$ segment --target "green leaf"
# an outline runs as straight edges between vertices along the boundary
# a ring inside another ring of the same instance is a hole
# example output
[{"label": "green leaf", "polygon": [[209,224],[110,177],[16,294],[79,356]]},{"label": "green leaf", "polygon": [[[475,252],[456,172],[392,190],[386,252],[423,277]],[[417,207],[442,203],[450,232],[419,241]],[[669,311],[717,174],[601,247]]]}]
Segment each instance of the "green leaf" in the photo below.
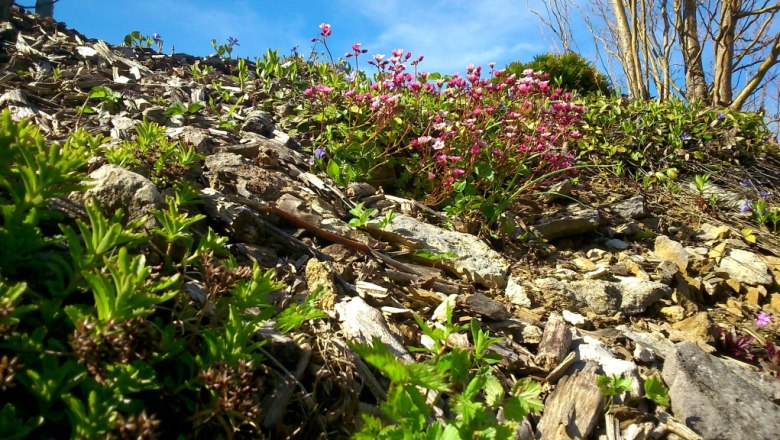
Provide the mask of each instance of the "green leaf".
[{"label": "green leaf", "polygon": [[669,407],[670,403],[668,394],[668,390],[662,381],[656,376],[652,376],[644,381],[644,387],[645,397],[646,397],[657,404],[662,406]]}]

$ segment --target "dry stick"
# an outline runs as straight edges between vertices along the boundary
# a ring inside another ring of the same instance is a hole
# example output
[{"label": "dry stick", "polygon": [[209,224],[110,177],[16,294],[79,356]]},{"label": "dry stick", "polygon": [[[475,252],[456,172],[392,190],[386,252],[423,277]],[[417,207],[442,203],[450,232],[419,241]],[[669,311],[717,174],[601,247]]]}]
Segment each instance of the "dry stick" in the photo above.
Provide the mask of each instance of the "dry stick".
[{"label": "dry stick", "polygon": [[267,214],[273,214],[293,225],[307,230],[324,239],[364,253],[381,260],[389,265],[405,272],[420,276],[424,275],[415,269],[371,248],[370,246],[325,230],[305,220],[279,208],[270,203],[265,203],[239,196],[233,195],[229,195],[228,197],[238,203],[242,203],[253,208],[258,211]]}]

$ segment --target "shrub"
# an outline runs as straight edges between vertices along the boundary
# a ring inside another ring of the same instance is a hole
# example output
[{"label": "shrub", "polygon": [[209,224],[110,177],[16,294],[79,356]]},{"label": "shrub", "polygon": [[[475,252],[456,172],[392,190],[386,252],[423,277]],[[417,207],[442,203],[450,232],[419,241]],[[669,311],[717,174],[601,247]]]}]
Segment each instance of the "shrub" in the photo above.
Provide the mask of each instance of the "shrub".
[{"label": "shrub", "polygon": [[535,71],[541,71],[549,74],[551,80],[556,86],[568,91],[575,91],[584,96],[595,94],[608,94],[611,89],[608,79],[590,62],[577,53],[569,52],[563,54],[547,53],[538,55],[530,62],[525,63],[519,62],[510,63],[506,68],[508,72],[519,75],[526,69],[531,69]]},{"label": "shrub", "polygon": [[371,78],[358,69],[357,58],[364,52],[357,46],[354,50],[355,68],[349,75],[320,76],[331,80],[304,90],[308,103],[301,110],[310,117],[315,131],[313,165],[325,170],[336,181],[343,184],[355,179],[373,179],[390,176],[394,187],[413,196],[422,197],[430,204],[445,208],[451,214],[481,219],[486,225],[493,225],[520,194],[542,187],[573,171],[573,157],[564,150],[566,145],[580,136],[578,129],[583,108],[573,103],[571,94],[552,87],[541,75],[528,71],[519,76],[491,68],[488,78],[483,77],[481,66],[468,66],[465,77],[455,74],[449,77],[417,71],[423,56],[413,58],[411,53],[396,49],[389,58],[377,54],[368,62],[376,70]]}]

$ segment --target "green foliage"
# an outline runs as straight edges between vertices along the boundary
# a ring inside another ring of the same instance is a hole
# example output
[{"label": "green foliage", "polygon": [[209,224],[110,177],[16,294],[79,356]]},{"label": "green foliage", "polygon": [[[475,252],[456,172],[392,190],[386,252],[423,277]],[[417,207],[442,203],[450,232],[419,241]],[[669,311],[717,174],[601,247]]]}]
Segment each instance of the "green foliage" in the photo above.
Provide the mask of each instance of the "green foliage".
[{"label": "green foliage", "polygon": [[645,397],[657,404],[662,406],[669,407],[670,403],[668,393],[668,389],[664,384],[662,380],[656,376],[652,376],[644,381],[644,386]]},{"label": "green foliage", "polygon": [[525,70],[541,71],[549,74],[550,79],[556,86],[568,91],[577,91],[580,95],[608,94],[611,89],[608,79],[590,62],[575,52],[567,52],[562,54],[552,53],[537,54],[532,61],[524,63],[520,62],[513,62],[506,66],[507,71],[521,77]]},{"label": "green foliage", "polygon": [[665,181],[667,170],[686,166],[687,162],[720,160],[739,163],[747,161],[769,148],[771,144],[767,142],[769,134],[761,116],[753,113],[739,112],[723,112],[696,104],[687,105],[680,100],[674,99],[664,102],[653,100],[647,102],[626,100],[619,97],[593,97],[585,102],[587,110],[583,116],[584,122],[582,137],[577,143],[581,155],[598,164],[619,165],[624,172],[638,174],[640,170],[656,180]]},{"label": "green foliage", "polygon": [[123,40],[124,46],[129,47],[147,48],[151,47],[154,42],[153,37],[149,36],[142,35],[139,31],[132,31],[125,36]]},{"label": "green foliage", "polygon": [[703,174],[698,174],[694,176],[694,184],[697,190],[702,195],[706,186],[711,176],[708,172]]},{"label": "green foliage", "polygon": [[307,321],[319,318],[327,318],[328,316],[325,312],[319,309],[315,306],[324,291],[320,288],[307,296],[303,303],[294,303],[281,312],[276,318],[277,322],[276,326],[280,331],[285,332],[296,330]]},{"label": "green foliage", "polygon": [[[78,130],[63,144],[46,143],[30,124],[13,122],[6,110],[0,118],[0,142],[5,148],[0,158],[0,205],[3,214],[0,235],[0,344],[4,391],[0,415],[0,438],[98,438],[147,435],[171,436],[185,431],[201,437],[259,436],[257,386],[268,377],[256,331],[276,313],[268,294],[283,287],[274,281],[274,271],[236,269],[232,260],[220,258],[227,240],[208,229],[200,235],[192,229],[203,217],[186,210],[198,198],[195,190],[180,184],[167,199],[168,206],[154,214],[161,224],[148,232],[143,229],[147,219],[126,220],[120,211],[108,216],[91,200],[85,204],[87,217],[70,222],[59,218],[48,208],[50,200],[81,188],[90,151],[99,151],[104,139]],[[197,307],[183,288],[182,278],[203,277],[221,270],[235,271],[232,279],[211,278],[206,304]],[[305,320],[323,316],[308,301],[280,315],[281,328],[295,328]],[[153,148],[160,143],[161,127],[145,123],[137,128],[136,148]]]},{"label": "green foliage", "polygon": [[596,382],[602,393],[605,397],[610,398],[618,397],[624,393],[630,391],[632,386],[633,382],[630,378],[625,378],[615,375],[611,376],[599,375]]},{"label": "green foliage", "polygon": [[191,116],[196,114],[205,107],[205,104],[198,102],[192,102],[186,105],[180,102],[176,102],[167,109],[165,113],[166,116]]},{"label": "green foliage", "polygon": [[426,248],[414,250],[414,255],[416,256],[432,262],[450,261],[458,257],[456,253],[452,251],[442,252],[444,253],[438,253]]},{"label": "green foliage", "polygon": [[[450,438],[481,438],[512,439],[518,423],[527,415],[540,412],[544,405],[539,398],[541,387],[535,382],[520,380],[507,392],[489,366],[500,359],[488,352],[488,348],[502,339],[492,338],[473,319],[470,326],[474,349],[468,350],[449,346],[448,336],[467,328],[453,325],[451,310],[447,308],[447,324],[440,328],[433,328],[416,317],[425,335],[433,338],[433,346],[429,351],[431,357],[425,362],[404,363],[381,341],[374,339],[371,345],[358,344],[352,347],[364,360],[384,374],[390,381],[387,400],[380,406],[387,420],[363,414],[364,424],[362,430],[355,435],[355,439],[394,438],[427,439]],[[440,403],[446,407],[444,420],[430,423],[431,408]],[[499,419],[498,412],[503,412],[503,419]]]},{"label": "green foliage", "polygon": [[363,202],[356,204],[356,206],[349,211],[354,217],[349,220],[349,225],[355,228],[360,228],[366,225],[372,218],[374,214],[377,210],[373,208],[364,209]]}]

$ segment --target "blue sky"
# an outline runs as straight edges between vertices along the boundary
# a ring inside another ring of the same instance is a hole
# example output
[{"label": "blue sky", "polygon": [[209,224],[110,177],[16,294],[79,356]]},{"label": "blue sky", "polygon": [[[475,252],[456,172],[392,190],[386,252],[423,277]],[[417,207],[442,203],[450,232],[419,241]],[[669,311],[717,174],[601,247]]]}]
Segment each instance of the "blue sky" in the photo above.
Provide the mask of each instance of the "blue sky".
[{"label": "blue sky", "polygon": [[224,43],[229,35],[238,38],[240,44],[232,54],[253,59],[269,48],[278,49],[281,54],[289,54],[292,47],[299,45],[301,54],[308,54],[311,44],[310,39],[318,34],[320,22],[332,24],[333,34],[328,41],[334,57],[342,56],[357,41],[370,53],[388,53],[398,47],[426,57],[420,69],[445,73],[464,72],[467,64],[486,65],[493,60],[501,67],[515,60],[527,61],[537,54],[549,51],[554,47],[551,39],[544,36],[540,22],[529,10],[538,0],[448,0],[399,0],[365,1],[349,0],[314,1],[294,0],[270,1],[231,0],[227,1],[201,0],[62,0],[55,5],[55,18],[89,37],[101,39],[118,45],[130,31],[137,30],[144,35],[161,34],[165,43],[164,52],[169,53],[173,44],[176,51],[202,56],[212,53],[211,38]]}]

